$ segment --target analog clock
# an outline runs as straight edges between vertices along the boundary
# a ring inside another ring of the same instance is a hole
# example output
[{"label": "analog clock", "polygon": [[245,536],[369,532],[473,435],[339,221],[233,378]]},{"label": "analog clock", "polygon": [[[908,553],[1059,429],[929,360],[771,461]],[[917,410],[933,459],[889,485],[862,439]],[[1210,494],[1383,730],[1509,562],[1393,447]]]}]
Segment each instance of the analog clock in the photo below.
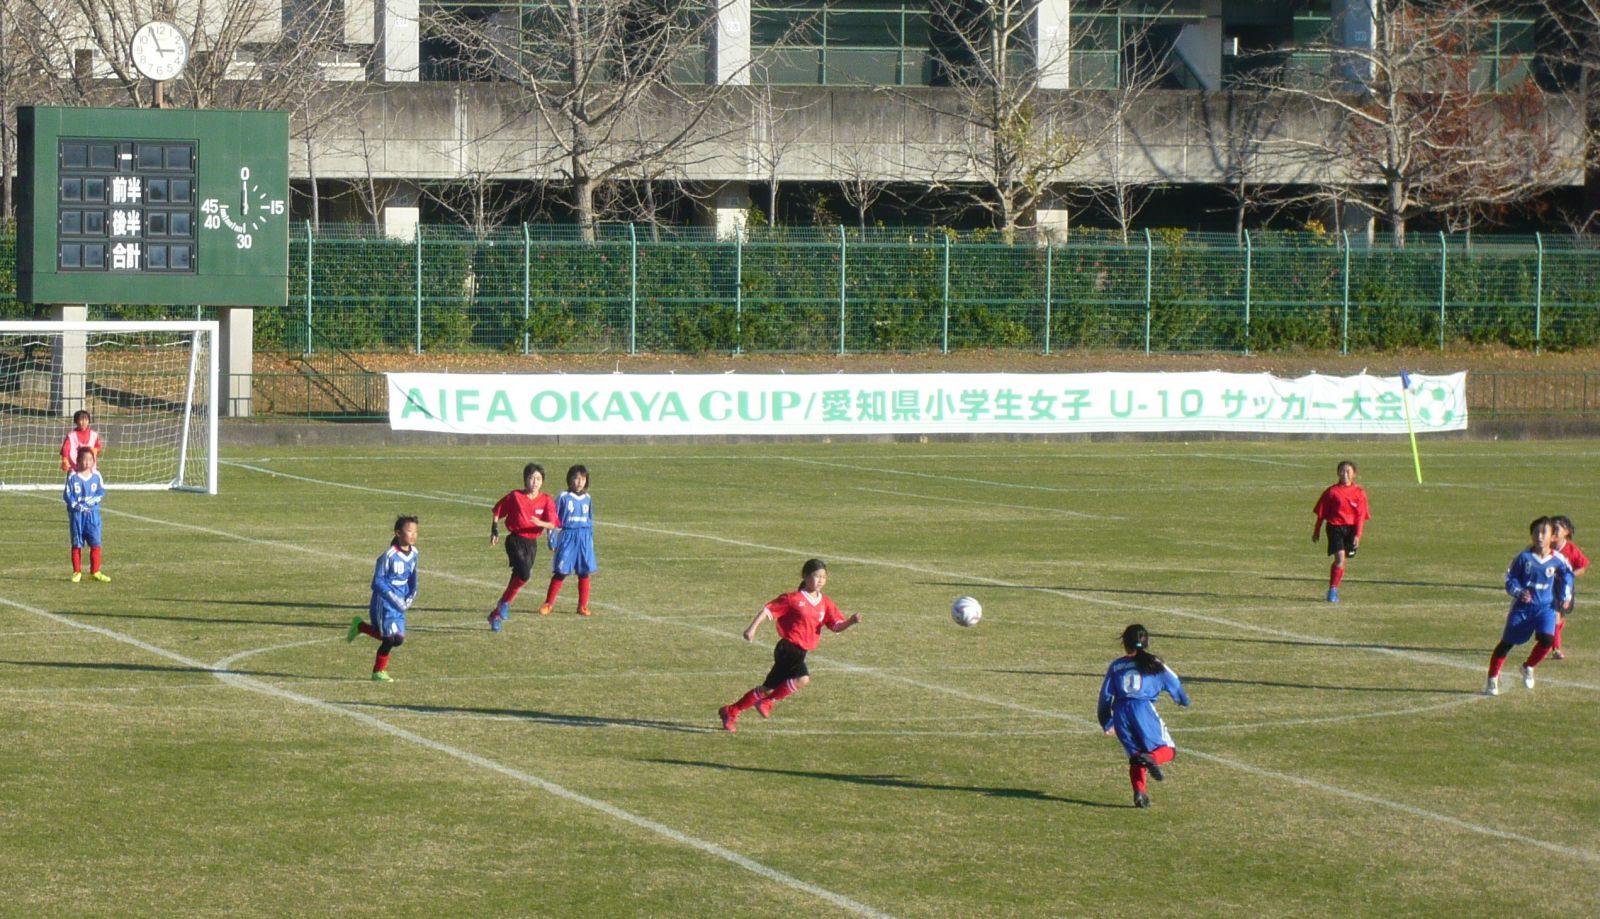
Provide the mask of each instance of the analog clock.
[{"label": "analog clock", "polygon": [[189,51],[187,39],[177,26],[169,22],[155,21],[145,24],[136,31],[130,45],[131,58],[136,69],[147,78],[159,82],[174,79],[182,72],[187,62]]}]

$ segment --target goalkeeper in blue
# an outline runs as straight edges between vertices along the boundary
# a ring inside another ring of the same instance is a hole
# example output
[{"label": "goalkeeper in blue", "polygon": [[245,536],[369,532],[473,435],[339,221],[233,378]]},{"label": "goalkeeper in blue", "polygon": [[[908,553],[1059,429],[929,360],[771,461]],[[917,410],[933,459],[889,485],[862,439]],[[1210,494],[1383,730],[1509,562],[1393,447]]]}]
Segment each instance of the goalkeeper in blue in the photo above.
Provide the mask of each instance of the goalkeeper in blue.
[{"label": "goalkeeper in blue", "polygon": [[1570,607],[1573,596],[1573,571],[1565,556],[1555,548],[1556,526],[1551,518],[1541,516],[1530,523],[1531,544],[1511,562],[1505,577],[1505,590],[1513,598],[1500,641],[1492,651],[1485,694],[1492,696],[1499,695],[1499,675],[1512,648],[1534,639],[1535,645],[1521,667],[1522,682],[1527,689],[1535,687],[1535,668],[1555,646],[1559,610]]},{"label": "goalkeeper in blue", "polygon": [[84,446],[77,451],[75,468],[67,477],[63,494],[67,506],[71,544],[71,556],[73,568],[70,581],[77,584],[83,579],[82,550],[87,546],[90,550],[90,575],[95,581],[110,582],[111,578],[101,570],[102,520],[100,506],[106,492],[103,480],[96,468],[96,456],[93,447]]},{"label": "goalkeeper in blue", "polygon": [[1147,809],[1151,804],[1146,785],[1146,773],[1158,781],[1164,780],[1162,765],[1172,761],[1176,751],[1167,728],[1154,707],[1154,702],[1163,690],[1181,705],[1188,706],[1191,702],[1176,674],[1148,650],[1149,634],[1142,625],[1132,624],[1120,636],[1126,654],[1109,665],[1100,693],[1097,714],[1099,724],[1106,734],[1116,736],[1128,754],[1130,779],[1134,793],[1134,806]]},{"label": "goalkeeper in blue", "polygon": [[358,634],[364,634],[379,641],[371,677],[374,682],[393,682],[387,671],[390,653],[405,642],[406,612],[411,608],[418,591],[418,553],[415,547],[418,535],[418,522],[415,516],[401,516],[396,519],[390,547],[377,559],[371,584],[368,622],[358,616],[353,618],[347,631],[346,640],[352,643]]}]

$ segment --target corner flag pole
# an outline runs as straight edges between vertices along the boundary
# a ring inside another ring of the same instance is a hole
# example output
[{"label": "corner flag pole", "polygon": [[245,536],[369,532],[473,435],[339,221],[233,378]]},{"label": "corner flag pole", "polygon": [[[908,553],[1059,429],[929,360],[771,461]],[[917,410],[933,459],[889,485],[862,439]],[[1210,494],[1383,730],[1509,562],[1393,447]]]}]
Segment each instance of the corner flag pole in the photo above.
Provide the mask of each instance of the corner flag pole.
[{"label": "corner flag pole", "polygon": [[1423,484],[1423,478],[1417,442],[1413,425],[1412,414],[1409,398],[1409,390],[1411,386],[1410,374],[1402,369],[1400,376],[1402,387],[1402,399],[1408,434],[1412,451],[1416,478],[1419,484]]}]

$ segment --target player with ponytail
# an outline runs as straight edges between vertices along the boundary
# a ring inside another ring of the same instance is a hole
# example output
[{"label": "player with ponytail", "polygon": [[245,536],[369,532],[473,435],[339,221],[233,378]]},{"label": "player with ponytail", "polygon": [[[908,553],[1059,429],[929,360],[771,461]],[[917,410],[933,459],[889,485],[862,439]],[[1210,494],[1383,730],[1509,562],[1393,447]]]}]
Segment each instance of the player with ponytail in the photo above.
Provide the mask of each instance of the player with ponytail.
[{"label": "player with ponytail", "polygon": [[1170,735],[1153,704],[1163,690],[1182,706],[1189,706],[1190,700],[1177,676],[1161,659],[1149,651],[1149,634],[1143,625],[1133,624],[1124,629],[1121,638],[1125,654],[1111,663],[1104,679],[1097,709],[1098,722],[1106,734],[1116,736],[1129,756],[1129,773],[1136,807],[1145,808],[1151,806],[1146,786],[1146,774],[1160,782],[1165,778],[1161,766],[1174,758],[1176,752]]}]

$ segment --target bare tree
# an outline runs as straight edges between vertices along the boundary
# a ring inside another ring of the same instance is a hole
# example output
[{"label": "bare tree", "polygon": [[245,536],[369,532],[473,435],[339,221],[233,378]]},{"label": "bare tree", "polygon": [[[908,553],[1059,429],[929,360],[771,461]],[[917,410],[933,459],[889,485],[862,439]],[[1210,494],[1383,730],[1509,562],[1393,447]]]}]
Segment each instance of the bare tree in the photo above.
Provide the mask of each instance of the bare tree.
[{"label": "bare tree", "polygon": [[1174,109],[1149,103],[1173,62],[1172,48],[1156,46],[1142,40],[1143,36],[1122,37],[1118,86],[1084,96],[1093,123],[1104,127],[1098,141],[1091,146],[1088,161],[1094,166],[1092,179],[1083,186],[1088,196],[1115,224],[1122,242],[1127,243],[1135,221],[1154,193],[1157,176],[1138,164],[1149,162],[1139,131],[1161,133],[1175,120]]},{"label": "bare tree", "polygon": [[1066,65],[1061,56],[1035,53],[1036,0],[992,0],[980,4],[959,0],[932,0],[931,11],[940,40],[936,41],[935,62],[952,89],[922,103],[962,126],[963,148],[952,152],[955,160],[942,170],[942,184],[973,190],[969,203],[990,214],[994,227],[1008,240],[1035,223],[1035,213],[1063,172],[1082,156],[1090,141],[1079,133],[1083,106],[1078,93],[1041,88],[1045,74]]},{"label": "bare tree", "polygon": [[1576,232],[1587,233],[1600,219],[1600,0],[1541,0],[1541,8],[1546,15],[1540,23],[1549,39],[1541,50],[1551,61],[1561,66],[1574,83],[1582,113],[1583,139],[1584,196],[1580,213],[1566,216]]},{"label": "bare tree", "polygon": [[838,184],[843,198],[856,212],[858,229],[865,231],[867,214],[888,189],[889,183],[882,176],[883,166],[875,156],[872,148],[861,144],[843,146],[837,152],[837,158],[831,167],[839,177]]},{"label": "bare tree", "polygon": [[596,190],[638,174],[642,165],[673,157],[710,139],[709,124],[728,125],[723,104],[731,87],[704,84],[706,38],[715,21],[715,9],[687,0],[553,0],[520,8],[521,16],[469,20],[446,8],[424,22],[427,29],[452,35],[462,48],[463,57],[486,75],[513,82],[523,89],[521,117],[531,117],[544,129],[531,157],[536,167],[555,170],[569,190],[571,205],[586,238],[593,238],[597,217]]},{"label": "bare tree", "polygon": [[748,96],[751,108],[750,127],[752,134],[750,149],[752,164],[764,178],[767,186],[766,214],[769,224],[775,226],[779,223],[779,194],[785,166],[801,139],[798,123],[808,108],[818,103],[816,98],[809,102],[800,101],[796,94],[785,92],[764,81],[751,87]]},{"label": "bare tree", "polygon": [[1572,164],[1563,152],[1552,99],[1529,84],[1509,94],[1488,92],[1479,84],[1487,56],[1478,40],[1495,15],[1485,0],[1451,0],[1423,5],[1400,0],[1369,0],[1373,40],[1370,47],[1338,47],[1323,43],[1303,49],[1326,54],[1339,73],[1341,84],[1281,86],[1278,91],[1309,101],[1326,118],[1317,135],[1283,143],[1334,177],[1322,192],[1329,197],[1348,195],[1387,224],[1394,244],[1404,245],[1407,221],[1420,215],[1433,215],[1458,226],[1469,226],[1493,210],[1525,201],[1556,183]]},{"label": "bare tree", "polygon": [[1266,169],[1265,147],[1278,132],[1283,121],[1286,101],[1283,95],[1257,85],[1227,89],[1219,94],[1204,94],[1200,101],[1200,126],[1210,158],[1232,203],[1236,237],[1242,241],[1248,213],[1262,202],[1267,192],[1262,179]]}]

